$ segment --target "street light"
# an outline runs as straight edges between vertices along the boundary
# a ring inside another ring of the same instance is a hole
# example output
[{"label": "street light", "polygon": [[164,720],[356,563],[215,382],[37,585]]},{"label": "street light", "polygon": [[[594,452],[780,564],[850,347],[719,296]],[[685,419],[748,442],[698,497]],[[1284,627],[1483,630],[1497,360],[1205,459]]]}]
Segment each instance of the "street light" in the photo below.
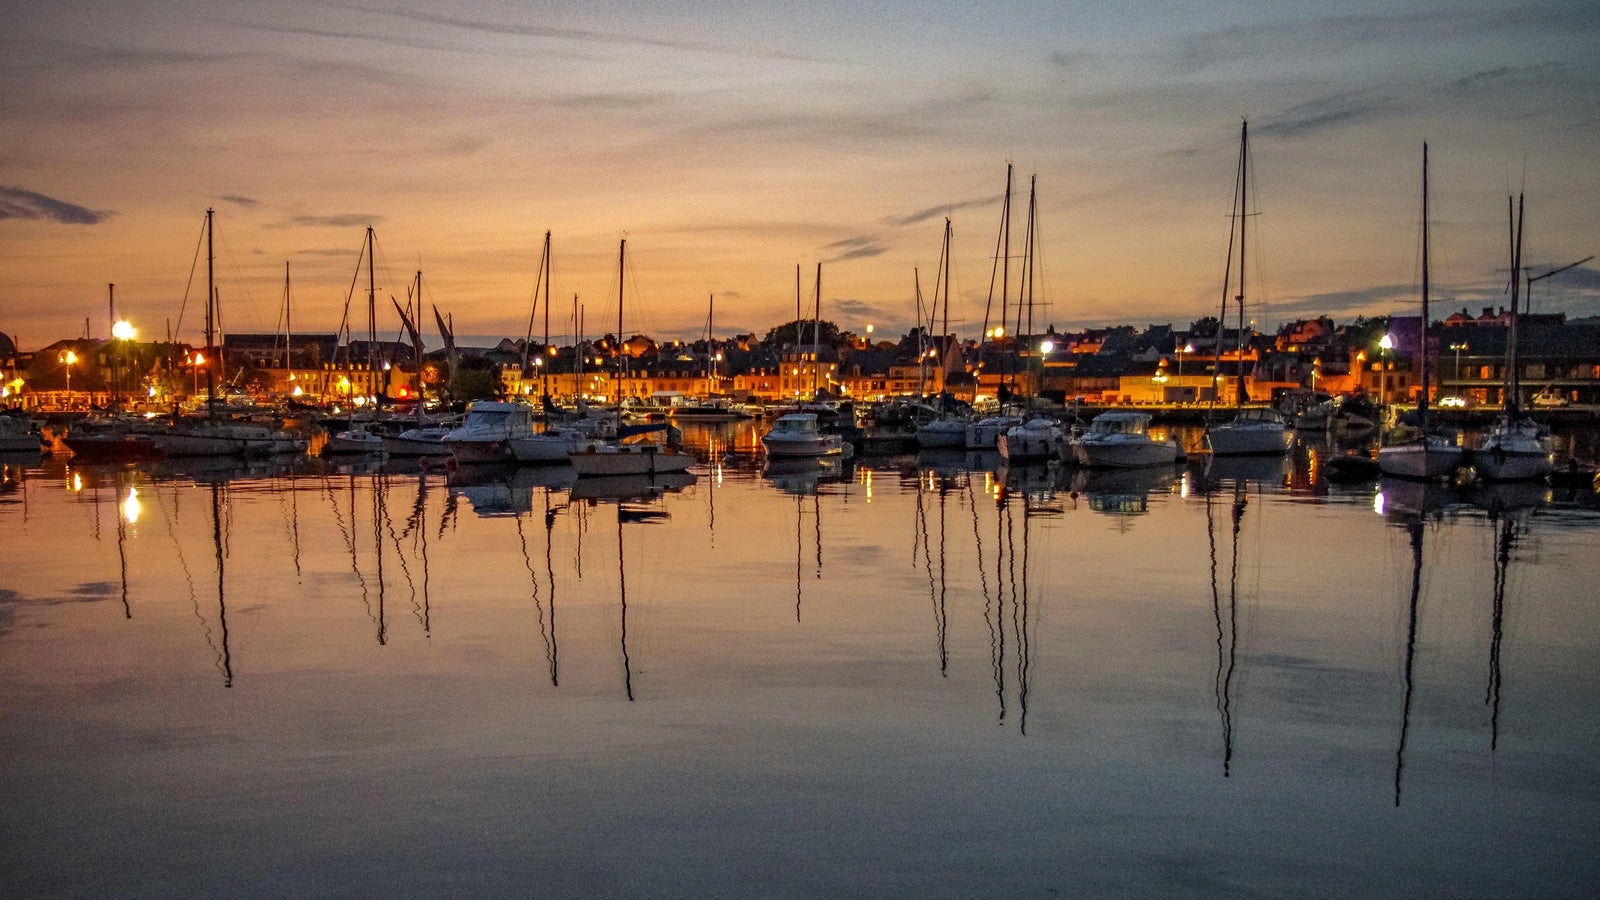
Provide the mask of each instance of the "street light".
[{"label": "street light", "polygon": [[1388,355],[1394,345],[1392,334],[1386,332],[1380,339],[1379,344],[1381,352],[1380,371],[1380,401],[1381,405],[1387,405],[1388,373]]},{"label": "street light", "polygon": [[75,353],[69,349],[62,352],[58,357],[58,361],[62,363],[66,371],[67,401],[67,407],[69,411],[72,407],[71,376],[71,366],[78,361]]},{"label": "street light", "polygon": [[1182,347],[1177,349],[1176,354],[1178,358],[1177,374],[1181,381],[1183,359],[1185,355],[1196,352],[1195,348],[1192,343],[1187,343]]},{"label": "street light", "polygon": [[1467,342],[1464,341],[1459,343],[1452,343],[1449,348],[1455,352],[1455,376],[1457,383],[1457,391],[1460,392],[1460,382],[1463,380],[1460,365],[1460,355],[1463,350],[1469,349]]},{"label": "street light", "polygon": [[120,406],[120,386],[123,379],[122,370],[126,362],[127,350],[127,343],[135,337],[137,331],[127,320],[119,320],[112,325],[112,337],[119,342],[116,363],[113,373],[117,386],[113,408]]}]

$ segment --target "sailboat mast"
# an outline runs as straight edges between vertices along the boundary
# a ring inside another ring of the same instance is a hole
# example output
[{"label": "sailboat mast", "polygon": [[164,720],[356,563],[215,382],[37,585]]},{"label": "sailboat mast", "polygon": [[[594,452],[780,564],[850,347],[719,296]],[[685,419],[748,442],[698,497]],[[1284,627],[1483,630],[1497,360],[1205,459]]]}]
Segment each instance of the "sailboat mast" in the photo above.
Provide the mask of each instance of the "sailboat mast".
[{"label": "sailboat mast", "polygon": [[816,268],[816,278],[812,354],[812,399],[815,400],[817,395],[817,386],[818,370],[820,366],[819,348],[820,338],[821,267],[821,262],[819,261]]},{"label": "sailboat mast", "polygon": [[1423,148],[1422,244],[1421,319],[1419,330],[1419,358],[1421,366],[1421,393],[1418,403],[1418,417],[1424,428],[1427,422],[1430,392],[1430,369],[1427,352],[1428,346],[1430,271],[1429,179],[1428,145],[1424,141]]},{"label": "sailboat mast", "polygon": [[290,296],[290,262],[286,260],[285,267],[284,312],[285,334],[285,365],[286,375],[292,376],[292,359],[291,350],[292,330]]},{"label": "sailboat mast", "polygon": [[206,212],[207,274],[206,347],[206,373],[208,414],[214,418],[215,414],[215,378],[214,369],[216,357],[215,338],[215,316],[214,247],[214,209],[208,208]]},{"label": "sailboat mast", "polygon": [[623,369],[626,358],[623,352],[623,339],[622,335],[623,325],[624,267],[626,238],[622,238],[620,243],[619,250],[619,287],[617,335],[618,371],[619,381],[616,404],[618,423],[620,427],[622,408],[621,402]]},{"label": "sailboat mast", "polygon": [[1244,367],[1244,352],[1246,344],[1245,320],[1246,245],[1248,204],[1247,200],[1248,184],[1248,126],[1247,121],[1242,124],[1239,178],[1239,278],[1236,299],[1238,310],[1238,363],[1236,369],[1236,409],[1242,408],[1246,393]]},{"label": "sailboat mast", "polygon": [[[949,337],[949,311],[951,220],[947,215],[945,225],[942,254],[943,262],[943,326],[941,330],[941,370],[947,374],[950,370],[949,356],[951,351]],[[941,391],[943,386],[941,381]]]},{"label": "sailboat mast", "polygon": [[369,391],[373,391],[376,384],[375,360],[376,344],[376,324],[375,281],[373,256],[374,242],[374,228],[369,225],[366,230],[367,246],[367,268],[369,279],[368,318],[369,334],[367,351],[368,363],[367,386]]},{"label": "sailboat mast", "polygon": [[[543,255],[544,307],[544,333],[541,354],[549,355],[550,333],[550,292],[551,270],[551,233],[548,229],[545,235]],[[543,376],[541,380],[542,397],[549,398],[549,367],[542,362],[540,368]]]},{"label": "sailboat mast", "polygon": [[[1519,285],[1521,278],[1523,199],[1519,194],[1513,221],[1513,240],[1511,272],[1511,305],[1508,332],[1506,388],[1506,395],[1503,404],[1508,421],[1514,421],[1520,413],[1520,389],[1518,339],[1519,301]],[[1508,213],[1510,210],[1510,200],[1508,196]]]},{"label": "sailboat mast", "polygon": [[707,351],[707,393],[715,392],[714,382],[715,378],[714,333],[714,293],[708,295]]}]

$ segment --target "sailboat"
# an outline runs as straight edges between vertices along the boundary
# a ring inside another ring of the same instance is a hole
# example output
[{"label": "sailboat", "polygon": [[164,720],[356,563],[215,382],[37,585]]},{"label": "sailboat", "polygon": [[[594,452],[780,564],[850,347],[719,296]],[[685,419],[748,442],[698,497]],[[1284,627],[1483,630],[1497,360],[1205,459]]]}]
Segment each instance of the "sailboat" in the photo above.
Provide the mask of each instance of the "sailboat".
[{"label": "sailboat", "polygon": [[[646,475],[686,471],[695,461],[694,457],[673,446],[664,446],[649,442],[624,442],[628,430],[620,426],[621,403],[617,404],[618,440],[593,440],[569,454],[569,460],[579,477]],[[623,310],[626,238],[619,245],[619,282],[617,339],[620,345],[623,333]],[[619,378],[618,389],[622,386]]]},{"label": "sailboat", "polygon": [[[1288,451],[1294,435],[1277,411],[1263,408],[1246,409],[1243,405],[1245,397],[1243,361],[1246,336],[1245,302],[1247,195],[1249,176],[1248,122],[1242,125],[1233,219],[1238,238],[1238,290],[1234,298],[1238,307],[1237,387],[1235,393],[1235,416],[1231,421],[1210,426],[1206,438],[1214,455],[1282,455]],[[1225,276],[1221,310],[1218,320],[1215,364],[1220,364],[1222,339],[1227,316],[1229,279]]]},{"label": "sailboat", "polygon": [[167,429],[151,433],[147,438],[157,451],[170,456],[202,456],[223,455],[256,456],[305,450],[305,442],[283,430],[276,430],[260,424],[223,422],[218,419],[214,364],[220,358],[215,341],[215,317],[217,302],[214,272],[215,257],[213,248],[214,210],[206,209],[205,220],[207,265],[206,344],[205,358],[207,401],[207,416],[201,421],[175,422]]},{"label": "sailboat", "polygon": [[[768,457],[811,458],[844,454],[846,445],[841,434],[823,429],[819,413],[811,410],[806,404],[799,404],[795,411],[779,416],[770,430],[759,439]],[[816,280],[816,305],[814,311],[811,359],[812,390],[814,399],[817,391],[816,379],[820,368],[819,339],[820,328],[821,264],[818,262]],[[801,327],[797,318],[797,345]]]},{"label": "sailboat", "polygon": [[1417,410],[1418,433],[1408,442],[1379,448],[1377,465],[1384,475],[1410,479],[1433,480],[1451,477],[1462,462],[1463,451],[1457,434],[1429,430],[1428,418],[1430,386],[1430,367],[1428,359],[1429,287],[1429,214],[1428,191],[1428,152],[1426,142],[1423,147],[1422,260],[1421,303],[1417,353],[1421,374],[1421,389]]},{"label": "sailboat", "polygon": [[1473,453],[1473,468],[1480,478],[1496,481],[1538,480],[1547,477],[1554,470],[1554,457],[1547,430],[1538,423],[1521,415],[1518,356],[1519,285],[1521,278],[1521,240],[1522,210],[1519,196],[1512,237],[1511,305],[1505,356],[1505,383],[1502,416],[1485,436],[1481,446]]}]

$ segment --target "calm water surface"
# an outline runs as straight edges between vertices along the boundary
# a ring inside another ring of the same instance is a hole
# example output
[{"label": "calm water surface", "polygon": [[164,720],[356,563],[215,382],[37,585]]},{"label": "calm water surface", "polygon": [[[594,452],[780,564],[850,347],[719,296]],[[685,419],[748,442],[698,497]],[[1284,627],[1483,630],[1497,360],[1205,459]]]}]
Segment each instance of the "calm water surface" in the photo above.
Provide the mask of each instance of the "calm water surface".
[{"label": "calm water surface", "polygon": [[692,434],[707,460],[692,482],[621,501],[558,470],[422,473],[320,463],[76,468],[58,460],[7,462],[0,502],[0,792],[10,896],[416,895],[617,896],[980,896],[1285,894],[1593,896],[1600,873],[1600,509],[1592,495],[1523,488],[1454,492],[1385,482],[1337,488],[1319,482],[1315,455],[1092,477],[1050,467],[1007,471],[986,457],[910,457],[821,470],[805,463],[764,472],[749,430]]}]

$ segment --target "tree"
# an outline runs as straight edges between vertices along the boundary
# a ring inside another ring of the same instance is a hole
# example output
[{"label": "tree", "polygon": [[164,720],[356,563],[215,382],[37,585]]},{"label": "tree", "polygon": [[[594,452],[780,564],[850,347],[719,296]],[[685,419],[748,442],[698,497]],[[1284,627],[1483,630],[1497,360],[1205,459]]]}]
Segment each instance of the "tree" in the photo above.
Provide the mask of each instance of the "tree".
[{"label": "tree", "polygon": [[[770,348],[803,343],[809,345],[812,339],[813,320],[807,319],[788,322],[768,330],[763,342]],[[818,345],[837,348],[842,343],[842,332],[836,324],[828,320],[821,320],[818,324],[819,336],[817,340]]]}]

